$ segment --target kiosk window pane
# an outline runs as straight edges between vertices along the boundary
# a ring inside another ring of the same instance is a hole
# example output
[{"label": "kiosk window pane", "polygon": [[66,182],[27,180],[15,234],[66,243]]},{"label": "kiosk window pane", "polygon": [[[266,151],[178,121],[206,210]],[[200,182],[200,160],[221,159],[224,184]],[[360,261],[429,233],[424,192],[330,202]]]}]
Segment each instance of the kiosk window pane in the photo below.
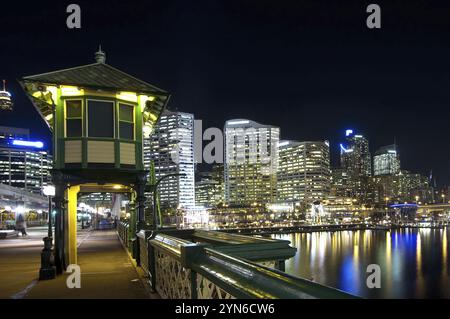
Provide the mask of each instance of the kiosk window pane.
[{"label": "kiosk window pane", "polygon": [[88,133],[89,137],[99,137],[114,138],[114,103],[106,101],[88,101]]},{"label": "kiosk window pane", "polygon": [[66,137],[82,137],[82,100],[68,100],[65,102],[66,108]]},{"label": "kiosk window pane", "polygon": [[121,121],[134,122],[133,119],[133,108],[135,108],[131,105],[123,104],[119,104],[120,115],[120,119]]},{"label": "kiosk window pane", "polygon": [[120,134],[119,134],[121,139],[126,139],[133,140],[134,138],[134,107],[135,106],[121,103],[119,105],[119,130]]},{"label": "kiosk window pane", "polygon": [[82,120],[80,119],[68,119],[66,123],[66,136],[69,137],[81,137],[82,135]]},{"label": "kiosk window pane", "polygon": [[67,100],[66,103],[66,118],[81,118],[82,116],[82,101],[80,100]]},{"label": "kiosk window pane", "polygon": [[120,138],[123,139],[130,139],[130,140],[134,139],[134,124],[125,122],[120,122]]}]

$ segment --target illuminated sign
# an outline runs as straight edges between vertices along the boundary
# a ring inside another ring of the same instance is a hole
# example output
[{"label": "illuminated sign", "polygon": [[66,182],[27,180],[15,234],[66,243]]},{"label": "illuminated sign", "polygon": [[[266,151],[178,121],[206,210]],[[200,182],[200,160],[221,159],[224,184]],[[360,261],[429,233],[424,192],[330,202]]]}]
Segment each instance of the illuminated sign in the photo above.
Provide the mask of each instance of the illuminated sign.
[{"label": "illuminated sign", "polygon": [[346,152],[344,153],[353,152],[353,149],[346,149],[343,144],[340,144],[341,152]]},{"label": "illuminated sign", "polygon": [[346,136],[348,136],[352,134],[353,134],[353,130],[351,129],[347,129],[346,132]]},{"label": "illuminated sign", "polygon": [[249,124],[249,121],[247,120],[241,120],[239,121],[231,121],[226,124],[231,125],[236,125],[245,124]]},{"label": "illuminated sign", "polygon": [[44,147],[44,143],[40,141],[36,141],[18,140],[12,140],[12,145],[19,146],[29,147],[36,148],[40,148],[40,149]]}]

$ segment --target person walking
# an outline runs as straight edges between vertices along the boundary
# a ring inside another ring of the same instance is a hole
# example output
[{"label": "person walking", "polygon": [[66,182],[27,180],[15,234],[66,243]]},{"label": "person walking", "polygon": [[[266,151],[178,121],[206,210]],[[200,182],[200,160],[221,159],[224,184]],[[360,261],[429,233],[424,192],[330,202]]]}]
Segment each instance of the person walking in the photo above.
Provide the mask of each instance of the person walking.
[{"label": "person walking", "polygon": [[26,222],[22,214],[20,214],[17,219],[16,224],[16,230],[20,232],[21,232],[22,236],[27,236],[26,227]]}]

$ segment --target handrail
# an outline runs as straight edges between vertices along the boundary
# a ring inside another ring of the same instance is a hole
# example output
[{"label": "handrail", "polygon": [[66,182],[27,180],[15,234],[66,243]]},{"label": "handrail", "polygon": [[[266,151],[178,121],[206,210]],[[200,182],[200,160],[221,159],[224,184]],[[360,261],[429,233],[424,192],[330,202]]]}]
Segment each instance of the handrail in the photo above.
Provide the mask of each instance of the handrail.
[{"label": "handrail", "polygon": [[198,261],[192,264],[192,269],[216,284],[234,296],[238,298],[277,299],[316,299],[314,298],[328,299],[355,298],[355,297],[337,289],[328,287],[308,280],[289,275],[283,272],[253,263],[239,258],[233,257],[209,248],[204,248],[205,254],[198,259]]},{"label": "handrail", "polygon": [[180,262],[183,267],[191,271],[194,276],[202,276],[232,296],[238,298],[263,298],[272,299],[281,298],[285,299],[312,298],[356,298],[345,292],[287,274],[249,261],[238,257],[234,257],[201,244],[197,244],[184,240],[163,234],[158,234],[148,242],[152,249],[161,251]]},{"label": "handrail", "polygon": [[181,250],[183,246],[187,246],[196,245],[191,242],[171,236],[168,235],[158,234],[150,241],[151,245],[164,251],[179,259],[181,258]]},{"label": "handrail", "polygon": [[117,232],[119,236],[120,239],[125,247],[127,247],[129,246],[128,242],[128,238],[129,224],[125,222],[121,221],[120,220],[117,224]]},{"label": "handrail", "polygon": [[290,243],[286,240],[276,240],[269,238],[255,237],[251,237],[238,234],[233,234],[222,232],[217,231],[213,231],[195,230],[193,237],[196,238],[214,241],[222,243],[227,245],[244,244],[250,244],[257,243],[255,244],[266,243]]}]

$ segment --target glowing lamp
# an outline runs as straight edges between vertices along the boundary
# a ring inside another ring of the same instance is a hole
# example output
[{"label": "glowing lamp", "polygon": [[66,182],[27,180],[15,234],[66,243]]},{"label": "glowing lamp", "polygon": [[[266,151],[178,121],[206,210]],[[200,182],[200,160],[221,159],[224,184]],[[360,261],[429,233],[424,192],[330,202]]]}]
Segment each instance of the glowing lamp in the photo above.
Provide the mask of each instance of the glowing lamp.
[{"label": "glowing lamp", "polygon": [[43,194],[46,196],[55,196],[55,187],[52,185],[47,185],[43,187]]}]

